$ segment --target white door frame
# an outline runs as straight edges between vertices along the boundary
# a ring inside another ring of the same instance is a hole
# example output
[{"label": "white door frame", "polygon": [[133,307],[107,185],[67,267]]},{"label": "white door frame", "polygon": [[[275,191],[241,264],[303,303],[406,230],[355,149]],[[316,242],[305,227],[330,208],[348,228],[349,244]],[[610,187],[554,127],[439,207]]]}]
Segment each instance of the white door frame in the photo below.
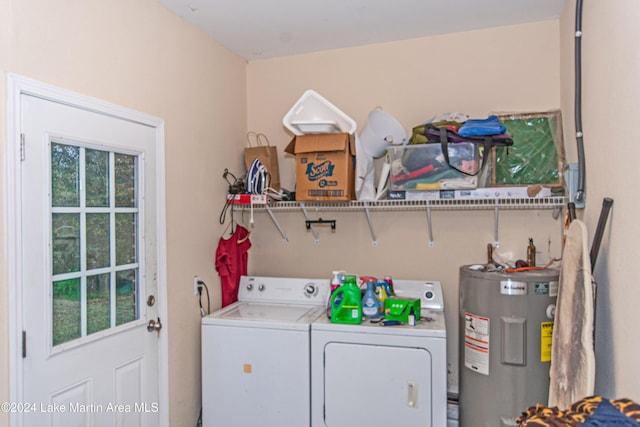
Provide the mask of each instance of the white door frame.
[{"label": "white door frame", "polygon": [[[166,233],[164,120],[116,105],[36,81],[19,75],[7,73],[7,135],[5,147],[5,198],[6,214],[5,227],[7,238],[7,272],[9,297],[9,397],[11,402],[21,402],[23,394],[23,372],[22,341],[23,321],[22,274],[20,266],[20,255],[22,251],[21,231],[22,227],[20,166],[21,158],[21,96],[27,94],[52,101],[146,125],[155,128],[155,135],[157,182],[157,252],[158,316],[164,321],[158,344],[159,418],[161,427],[169,427],[168,352],[168,339],[166,269]],[[10,424],[20,427],[23,420],[19,413],[11,413]]]}]

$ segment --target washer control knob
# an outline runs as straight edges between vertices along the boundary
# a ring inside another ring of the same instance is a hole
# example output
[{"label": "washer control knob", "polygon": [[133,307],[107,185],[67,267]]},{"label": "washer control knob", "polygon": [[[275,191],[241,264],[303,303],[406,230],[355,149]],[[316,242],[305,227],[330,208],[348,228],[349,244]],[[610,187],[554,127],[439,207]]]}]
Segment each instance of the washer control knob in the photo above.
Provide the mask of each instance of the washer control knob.
[{"label": "washer control knob", "polygon": [[249,291],[252,291],[253,289],[253,285],[254,284],[250,283],[246,285],[246,289]]},{"label": "washer control knob", "polygon": [[258,290],[261,292],[263,292],[266,288],[267,287],[263,284],[261,284],[258,286]]},{"label": "washer control knob", "polygon": [[425,297],[427,300],[431,300],[433,299],[435,295],[433,291],[429,290],[428,289],[425,293]]},{"label": "washer control knob", "polygon": [[306,285],[304,290],[306,295],[308,296],[312,296],[316,294],[317,290],[316,285],[312,283],[310,283]]}]

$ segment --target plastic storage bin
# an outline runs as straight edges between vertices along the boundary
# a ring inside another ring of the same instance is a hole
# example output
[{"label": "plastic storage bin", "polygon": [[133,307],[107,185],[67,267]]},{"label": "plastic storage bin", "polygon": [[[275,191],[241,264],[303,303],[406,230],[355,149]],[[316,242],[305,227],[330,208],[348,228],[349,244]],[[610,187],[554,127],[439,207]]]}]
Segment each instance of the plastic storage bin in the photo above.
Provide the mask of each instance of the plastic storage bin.
[{"label": "plastic storage bin", "polygon": [[478,185],[478,179],[477,175],[480,169],[478,145],[473,143],[462,142],[458,143],[449,143],[447,147],[449,160],[448,164],[440,144],[420,144],[388,147],[388,153],[391,166],[390,189],[394,191],[401,190],[429,190],[452,189],[475,189]]}]

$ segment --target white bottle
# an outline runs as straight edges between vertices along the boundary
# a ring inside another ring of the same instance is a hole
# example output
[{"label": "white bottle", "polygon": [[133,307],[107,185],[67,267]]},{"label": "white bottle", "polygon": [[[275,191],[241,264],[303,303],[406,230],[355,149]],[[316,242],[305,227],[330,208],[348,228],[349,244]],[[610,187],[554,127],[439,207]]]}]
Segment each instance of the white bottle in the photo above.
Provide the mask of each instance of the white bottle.
[{"label": "white bottle", "polygon": [[[326,307],[327,317],[331,320],[331,313],[332,309],[331,304],[331,297],[334,291],[338,288],[343,284],[345,272],[343,271],[332,271],[333,276],[330,283],[330,290],[327,301]],[[340,301],[335,301],[338,302]]]}]

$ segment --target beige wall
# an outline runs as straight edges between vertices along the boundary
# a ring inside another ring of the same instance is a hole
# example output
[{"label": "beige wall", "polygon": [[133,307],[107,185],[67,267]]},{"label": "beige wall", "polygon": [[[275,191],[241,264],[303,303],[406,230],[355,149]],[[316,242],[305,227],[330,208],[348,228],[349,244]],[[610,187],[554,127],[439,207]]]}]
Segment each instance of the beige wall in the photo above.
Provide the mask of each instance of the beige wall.
[{"label": "beige wall", "polygon": [[[368,113],[378,105],[401,122],[407,134],[416,125],[438,113],[458,111],[481,117],[492,111],[543,111],[560,107],[560,61],[559,24],[558,20],[456,34],[251,62],[248,67],[248,129],[266,133],[279,148],[281,180],[285,188],[293,189],[293,158],[281,152],[290,137],[282,123],[282,118],[306,89],[314,89],[355,120],[360,132],[365,125]],[[332,270],[339,268],[359,274],[381,276],[389,274],[396,278],[440,280],[444,286],[448,333],[448,355],[453,381],[457,382],[458,266],[486,261],[486,245],[493,241],[494,212],[490,211],[433,211],[434,247],[429,246],[425,212],[374,212],[372,216],[378,243],[373,245],[364,213],[327,212],[310,214],[313,218],[337,219],[337,230],[319,229],[319,243],[305,230],[303,213],[277,213],[276,216],[290,240],[286,245],[266,214],[255,215],[256,225],[252,234],[253,249],[250,254],[251,272],[257,274],[294,275],[329,277]],[[499,218],[499,251],[512,254],[515,258],[526,258],[527,237],[533,237],[539,246],[539,263],[560,255],[562,218],[555,220],[549,210],[535,211],[501,211]]]},{"label": "beige wall", "polygon": [[[192,277],[197,273],[210,285],[215,301],[219,301],[213,255],[221,231],[217,219],[227,188],[221,177],[224,166],[236,170],[241,163],[240,149],[232,141],[243,141],[246,124],[246,63],[152,0],[95,0],[88,2],[68,0],[0,0],[0,69],[2,73],[0,85],[0,156],[4,161],[6,102],[6,72],[12,72],[165,119],[166,145],[168,287],[171,426],[195,425],[200,407],[200,321],[197,298],[193,294]],[[8,310],[4,220],[6,208],[2,192],[0,266],[0,401],[8,401]],[[6,414],[0,414],[0,425],[7,425]]]},{"label": "beige wall", "polygon": [[[226,187],[220,177],[224,168],[240,172],[240,147],[246,129],[265,132],[279,148],[282,180],[285,187],[293,188],[293,162],[281,152],[290,136],[282,126],[282,117],[306,89],[315,89],[356,120],[361,131],[369,111],[379,105],[399,120],[406,130],[437,113],[456,110],[479,116],[492,111],[539,111],[562,106],[569,160],[576,161],[573,137],[573,1],[569,1],[561,20],[362,47],[245,63],[152,1],[103,0],[90,2],[0,0],[0,69],[4,73],[0,85],[0,158],[4,159],[6,89],[4,72],[13,72],[166,119],[168,252],[171,425],[193,425],[200,406],[199,316],[197,302],[190,291],[193,274],[199,274],[212,287],[214,304],[220,299],[212,259],[221,230],[216,222]],[[637,333],[633,316],[640,294],[633,269],[639,232],[633,213],[638,208],[630,175],[638,149],[626,125],[635,123],[638,114],[640,55],[637,44],[640,7],[634,0],[618,0],[604,4],[586,2],[584,15],[583,68],[584,129],[587,158],[587,208],[581,214],[592,235],[604,196],[616,199],[598,260],[597,391],[610,396],[627,396],[640,401]],[[493,211],[437,211],[433,213],[435,245],[429,248],[425,212],[377,212],[372,215],[379,244],[373,247],[364,213],[322,213],[338,220],[336,233],[320,228],[318,245],[304,228],[302,212],[276,214],[290,241],[286,245],[266,214],[256,214],[250,256],[250,272],[258,274],[322,276],[339,267],[356,273],[439,280],[444,284],[449,335],[449,358],[454,380],[457,373],[457,266],[484,261],[486,244],[493,241]],[[559,255],[562,223],[546,211],[503,211],[500,215],[500,250],[524,258],[527,236],[535,237],[542,261]],[[0,343],[0,401],[8,400],[8,323],[4,191],[0,213]],[[0,413],[0,425],[7,425],[6,415]]]},{"label": "beige wall", "polygon": [[[249,129],[268,133],[272,142],[282,147],[290,137],[280,120],[305,89],[315,89],[357,121],[359,131],[365,125],[368,112],[379,105],[401,122],[407,132],[417,123],[440,112],[459,111],[480,115],[492,111],[539,111],[560,106],[563,113],[567,160],[576,163],[574,108],[574,50],[575,0],[568,0],[561,20],[458,34],[254,62],[249,63],[248,81],[249,101],[248,107]],[[640,47],[632,41],[639,39],[640,4],[632,0],[618,0],[611,2],[586,2],[583,14],[583,126],[586,157],[587,205],[577,215],[586,222],[591,246],[604,196],[615,200],[594,270],[598,286],[596,337],[596,393],[640,400],[640,369],[635,356],[640,350],[634,315],[640,296],[635,269],[640,228],[633,212],[639,208],[632,176],[640,146],[632,141],[633,126],[640,114]],[[290,241],[285,245],[269,219],[257,216],[252,239],[251,266],[253,273],[327,276],[330,270],[338,267],[359,273],[440,280],[444,284],[449,334],[448,357],[455,375],[457,371],[457,265],[483,261],[485,244],[492,241],[492,214],[484,211],[434,213],[435,247],[428,248],[425,215],[411,212],[373,213],[379,245],[374,249],[363,213],[322,213],[339,219],[336,233],[321,231],[318,245],[304,228],[302,213],[281,213],[278,217]],[[524,241],[529,234],[535,238],[545,258],[558,255],[558,240],[562,225],[552,219],[549,211],[503,212],[500,217],[500,249],[524,258]],[[286,189],[294,186],[292,159],[280,152],[281,177]]]},{"label": "beige wall", "polygon": [[[636,322],[640,292],[635,266],[638,262],[640,229],[635,213],[640,207],[634,173],[637,169],[637,159],[640,154],[640,147],[632,136],[640,113],[640,47],[636,41],[640,38],[640,30],[637,25],[640,19],[640,3],[633,0],[617,0],[606,2],[584,2],[582,29],[583,124],[586,166],[587,207],[581,214],[586,223],[592,240],[600,214],[603,198],[610,197],[614,202],[595,268],[598,294],[596,317],[596,392],[608,396],[628,397],[640,401],[640,367],[637,362],[640,343]],[[569,0],[561,20],[562,34],[562,91],[563,105],[572,112],[574,91],[573,68],[573,37],[575,26],[575,0]],[[573,136],[574,121],[570,123]]]}]

